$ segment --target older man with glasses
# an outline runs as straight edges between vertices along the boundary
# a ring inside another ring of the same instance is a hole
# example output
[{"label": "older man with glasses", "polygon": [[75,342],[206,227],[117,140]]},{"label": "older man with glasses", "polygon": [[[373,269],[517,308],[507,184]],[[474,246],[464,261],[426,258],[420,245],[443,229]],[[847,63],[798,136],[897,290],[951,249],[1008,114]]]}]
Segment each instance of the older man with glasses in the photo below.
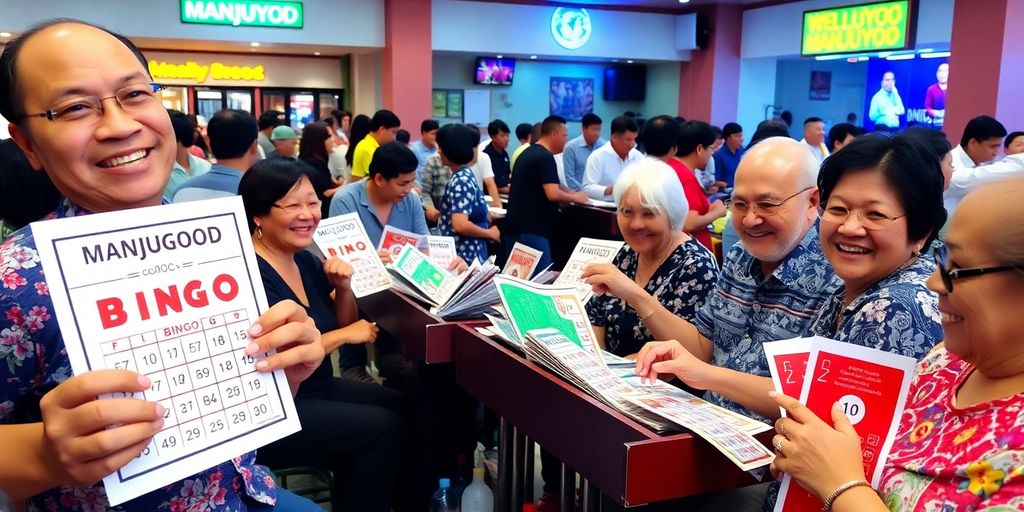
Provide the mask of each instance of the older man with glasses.
[{"label": "older man with glasses", "polygon": [[[733,212],[732,223],[741,240],[728,254],[715,290],[691,323],[670,313],[651,295],[621,296],[643,318],[654,339],[679,340],[646,344],[637,357],[637,370],[646,377],[653,363],[671,354],[671,370],[692,387],[709,390],[704,398],[718,405],[765,421],[779,416],[779,409],[767,396],[773,388],[762,343],[802,335],[826,299],[834,293],[840,283],[821,251],[817,228],[819,194],[816,185],[818,162],[805,145],[789,138],[777,137],[761,142],[745,154],[737,171],[730,208]],[[760,510],[766,489],[763,485],[736,491],[726,499],[730,510]]]}]

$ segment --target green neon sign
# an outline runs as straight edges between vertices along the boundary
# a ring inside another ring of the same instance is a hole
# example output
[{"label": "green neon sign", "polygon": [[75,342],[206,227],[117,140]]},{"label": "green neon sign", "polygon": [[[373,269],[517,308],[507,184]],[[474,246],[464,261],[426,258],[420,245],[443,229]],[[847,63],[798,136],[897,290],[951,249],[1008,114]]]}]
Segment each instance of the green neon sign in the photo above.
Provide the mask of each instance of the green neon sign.
[{"label": "green neon sign", "polygon": [[303,28],[303,3],[296,1],[236,0],[228,1],[180,0],[181,19],[183,23],[284,28]]},{"label": "green neon sign", "polygon": [[805,56],[907,49],[912,43],[910,35],[911,23],[910,0],[898,0],[811,11],[804,12],[801,54]]}]

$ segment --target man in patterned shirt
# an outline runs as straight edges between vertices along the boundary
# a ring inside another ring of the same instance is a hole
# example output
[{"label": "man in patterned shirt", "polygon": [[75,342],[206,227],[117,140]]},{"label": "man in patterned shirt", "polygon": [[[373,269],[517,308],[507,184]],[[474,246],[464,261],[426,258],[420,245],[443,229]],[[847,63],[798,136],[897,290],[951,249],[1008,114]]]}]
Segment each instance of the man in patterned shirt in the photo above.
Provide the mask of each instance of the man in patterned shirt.
[{"label": "man in patterned shirt", "polygon": [[[0,57],[0,115],[11,121],[10,134],[36,169],[44,168],[64,198],[51,218],[159,205],[175,158],[175,140],[170,120],[152,85],[145,58],[129,40],[108,31],[77,21],[51,20],[33,28],[9,43]],[[91,511],[110,509],[101,480],[139,456],[163,425],[162,406],[138,399],[96,400],[97,395],[142,392],[150,386],[150,379],[127,370],[97,370],[73,376],[30,227],[24,227],[0,244],[0,405],[0,443],[6,451],[0,462],[0,487],[22,507],[34,510]],[[316,510],[314,504],[275,487],[271,472],[256,463],[253,451],[120,505],[116,510]],[[266,311],[249,331],[256,352],[279,349],[258,372],[283,368],[293,393],[325,357],[319,335],[300,305],[287,300]]]}]

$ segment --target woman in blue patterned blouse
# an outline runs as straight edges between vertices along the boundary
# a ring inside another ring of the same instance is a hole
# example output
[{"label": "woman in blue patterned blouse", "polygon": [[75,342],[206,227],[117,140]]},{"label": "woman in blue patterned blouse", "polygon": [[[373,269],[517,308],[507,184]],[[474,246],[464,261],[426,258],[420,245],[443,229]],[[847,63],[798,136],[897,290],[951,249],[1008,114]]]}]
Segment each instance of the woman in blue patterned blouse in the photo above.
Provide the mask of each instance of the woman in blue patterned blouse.
[{"label": "woman in blue patterned blouse", "polygon": [[923,249],[928,248],[947,218],[942,201],[943,179],[939,156],[916,137],[871,135],[859,138],[824,161],[818,180],[821,196],[820,238],[823,252],[844,283],[823,307],[809,329],[809,333],[908,356],[918,359],[943,339],[936,294],[926,288],[925,282],[936,267],[930,258],[921,256]]},{"label": "woman in blue patterned blouse", "polygon": [[[598,339],[611,353],[631,359],[653,337],[636,311],[629,307],[624,298],[631,294],[650,294],[675,315],[691,320],[715,286],[719,271],[712,254],[692,237],[681,230],[688,211],[688,205],[681,184],[667,165],[654,159],[647,159],[624,170],[612,188],[617,205],[617,223],[627,244],[611,264],[592,264],[582,275],[600,294],[590,299],[586,309]],[[607,293],[610,289],[621,290],[615,295]]]},{"label": "woman in blue patterned blouse", "polygon": [[500,233],[496,226],[490,225],[489,210],[475,176],[469,166],[475,158],[480,136],[477,130],[461,124],[450,124],[443,127],[438,131],[437,140],[439,149],[438,153],[442,163],[453,170],[453,174],[445,189],[440,208],[439,230],[441,235],[455,237],[457,255],[467,262],[472,263],[474,259],[484,261],[488,256],[487,241],[500,242]]}]

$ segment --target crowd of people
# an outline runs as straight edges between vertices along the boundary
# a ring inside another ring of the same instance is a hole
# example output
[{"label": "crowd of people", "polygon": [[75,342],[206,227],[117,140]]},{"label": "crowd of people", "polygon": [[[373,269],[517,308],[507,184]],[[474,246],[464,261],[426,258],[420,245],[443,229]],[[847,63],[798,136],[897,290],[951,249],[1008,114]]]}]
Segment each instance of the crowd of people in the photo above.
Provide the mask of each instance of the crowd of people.
[{"label": "crowd of people", "polygon": [[[0,489],[31,510],[106,510],[108,505],[101,479],[136,458],[162,426],[161,406],[139,399],[97,399],[99,395],[140,392],[152,384],[148,378],[126,370],[96,370],[73,376],[28,222],[241,195],[269,307],[249,331],[255,351],[278,350],[259,371],[285,370],[303,430],[120,506],[124,510],[317,510],[317,505],[276,486],[270,470],[312,464],[332,471],[337,507],[361,511],[422,510],[434,482],[477,448],[477,403],[402,356],[400,343],[358,309],[351,287],[353,268],[340,259],[310,253],[313,230],[323,218],[355,212],[375,246],[386,227],[455,238],[457,256],[447,271],[457,273],[493,255],[502,263],[517,242],[541,251],[540,269],[551,263],[557,211],[566,203],[611,202],[625,246],[611,263],[591,265],[582,276],[597,294],[585,307],[601,346],[633,361],[642,379],[666,378],[723,407],[776,425],[774,475],[785,473],[837,511],[1018,509],[1024,506],[1024,439],[1024,357],[1014,299],[1024,293],[1024,228],[1009,220],[1024,206],[1024,135],[983,114],[969,121],[955,146],[934,128],[915,128],[896,133],[866,133],[854,124],[805,119],[802,140],[789,136],[789,120],[764,120],[746,145],[742,127],[662,115],[641,121],[627,114],[611,120],[608,141],[601,137],[603,120],[592,112],[582,116],[582,134],[569,141],[567,121],[555,115],[514,128],[520,146],[510,151],[511,128],[500,119],[482,127],[423,120],[417,141],[400,140],[402,120],[388,109],[369,116],[334,110],[296,132],[278,111],[221,110],[204,123],[162,106],[141,52],[127,38],[87,23],[57,19],[29,30],[7,44],[0,60],[0,114],[9,121],[12,141],[2,141],[4,175],[22,196],[0,214],[11,227],[0,245],[0,358],[0,438],[9,450],[0,465]],[[773,387],[762,343],[812,334],[920,360],[879,489],[866,484],[858,436],[839,409],[823,420]],[[774,505],[778,485],[767,483],[686,500],[687,510],[757,510]],[[545,485],[537,510],[559,510],[556,458],[543,453]],[[433,465],[416,465],[410,456],[427,442],[438,456]],[[507,196],[507,215],[498,221],[490,211]],[[712,231],[720,231],[722,254],[717,262]]]}]

